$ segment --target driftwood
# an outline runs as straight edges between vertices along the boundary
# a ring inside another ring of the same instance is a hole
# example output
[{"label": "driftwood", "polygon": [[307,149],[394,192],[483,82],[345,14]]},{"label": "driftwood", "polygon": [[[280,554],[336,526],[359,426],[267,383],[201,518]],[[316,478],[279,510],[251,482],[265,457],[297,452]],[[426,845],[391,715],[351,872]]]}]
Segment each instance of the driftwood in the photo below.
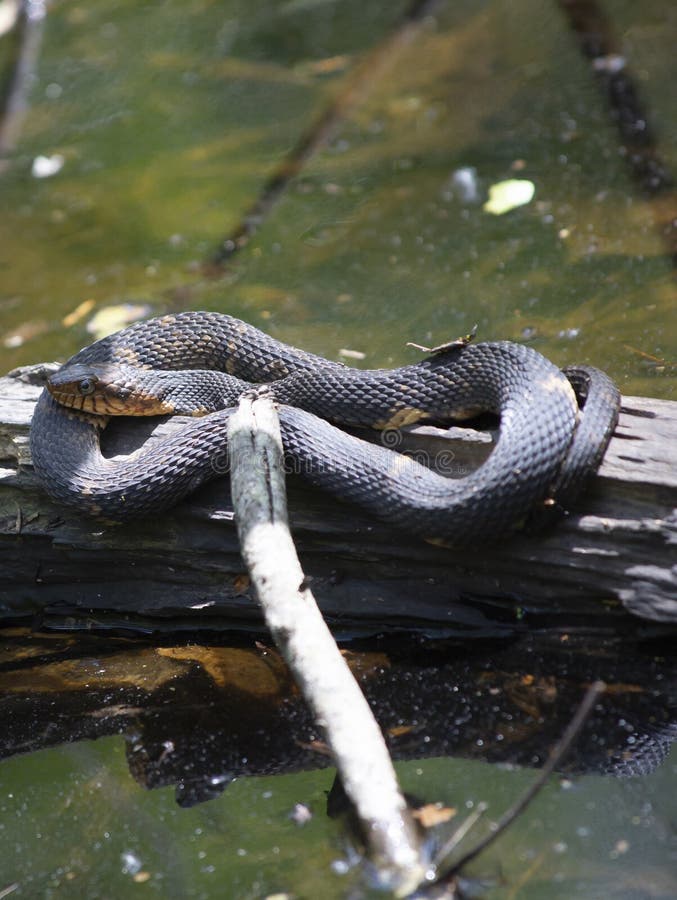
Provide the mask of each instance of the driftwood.
[{"label": "driftwood", "polygon": [[[350,506],[305,488],[295,476],[288,479],[291,524],[300,558],[322,610],[337,628],[381,630],[401,626],[486,635],[516,631],[532,625],[588,626],[653,630],[627,613],[658,623],[677,623],[677,466],[677,403],[626,396],[620,422],[601,469],[580,502],[580,508],[547,533],[456,551],[417,541]],[[258,622],[258,614],[239,549],[226,477],[210,483],[166,515],[130,525],[115,525],[86,519],[49,501],[30,467],[28,435],[33,406],[41,388],[26,375],[0,379],[0,612],[7,618],[37,614],[52,624],[79,626],[103,625],[155,629],[166,627],[231,627]],[[473,441],[457,441],[423,426],[407,437],[432,458],[444,447],[444,460],[452,458],[459,475],[478,454],[486,456],[486,438],[473,433]],[[180,421],[137,420],[112,424],[106,431],[108,453],[128,452],[143,440],[180,426]]]}]

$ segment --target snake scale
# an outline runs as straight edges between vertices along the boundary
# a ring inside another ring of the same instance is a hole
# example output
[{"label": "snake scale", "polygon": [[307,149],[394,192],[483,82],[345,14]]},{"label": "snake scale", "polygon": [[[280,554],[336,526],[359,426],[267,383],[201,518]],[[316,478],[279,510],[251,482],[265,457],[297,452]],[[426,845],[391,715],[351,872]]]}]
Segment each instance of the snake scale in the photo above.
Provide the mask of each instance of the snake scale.
[{"label": "snake scale", "polygon": [[[458,544],[504,535],[518,528],[544,505],[569,507],[589,475],[597,469],[617,421],[620,399],[617,389],[604,373],[584,366],[561,371],[532,348],[506,341],[453,345],[414,364],[392,369],[357,370],[289,346],[237,319],[220,313],[184,312],[137,323],[80,351],[51,377],[36,406],[31,432],[31,451],[36,472],[49,494],[56,500],[91,515],[119,521],[144,516],[168,508],[223,469],[214,463],[227,452],[227,422],[241,393],[266,382],[278,405],[284,447],[296,471],[315,485],[417,535]],[[500,437],[485,463],[462,479],[449,479],[383,445],[365,441],[336,426],[396,429],[411,422],[457,422],[487,411],[500,417]],[[107,458],[101,453],[100,434],[110,415],[151,415],[170,413],[192,415],[181,430],[124,458]]]}]

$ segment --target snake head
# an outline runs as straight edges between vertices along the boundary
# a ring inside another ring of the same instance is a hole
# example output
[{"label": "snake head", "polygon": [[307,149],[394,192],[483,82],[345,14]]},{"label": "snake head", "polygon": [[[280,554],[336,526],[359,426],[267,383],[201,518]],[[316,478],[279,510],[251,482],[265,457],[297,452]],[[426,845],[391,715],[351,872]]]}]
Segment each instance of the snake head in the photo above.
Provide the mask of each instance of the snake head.
[{"label": "snake head", "polygon": [[91,414],[106,416],[117,415],[135,416],[144,415],[161,415],[175,411],[172,405],[165,402],[162,397],[144,389],[138,375],[144,370],[126,368],[122,366],[106,364],[67,364],[47,379],[47,388],[54,399],[61,405]]}]

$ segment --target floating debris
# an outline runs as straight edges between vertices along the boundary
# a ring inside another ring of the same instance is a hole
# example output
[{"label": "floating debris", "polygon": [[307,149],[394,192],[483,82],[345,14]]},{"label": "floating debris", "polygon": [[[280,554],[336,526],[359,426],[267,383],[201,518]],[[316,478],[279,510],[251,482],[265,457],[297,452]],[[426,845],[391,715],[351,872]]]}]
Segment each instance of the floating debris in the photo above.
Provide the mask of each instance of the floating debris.
[{"label": "floating debris", "polygon": [[45,96],[49,99],[58,99],[62,95],[63,91],[62,86],[55,82],[50,82],[46,87],[44,92]]},{"label": "floating debris", "polygon": [[81,320],[93,310],[95,306],[95,301],[92,299],[87,299],[79,304],[75,309],[63,317],[62,321],[63,327],[71,327]]},{"label": "floating debris", "polygon": [[416,809],[412,812],[412,816],[425,828],[430,828],[449,821],[456,815],[456,809],[451,807],[447,807],[440,803],[429,803]]},{"label": "floating debris", "polygon": [[137,305],[128,303],[106,307],[98,311],[87,324],[87,331],[98,340],[150,314],[152,310],[149,305]]},{"label": "floating debris", "polygon": [[41,155],[37,156],[33,161],[31,171],[32,176],[36,178],[47,178],[56,174],[62,169],[66,159],[61,154],[55,154],[49,157]]},{"label": "floating debris", "polygon": [[21,325],[4,337],[2,341],[3,346],[9,349],[15,349],[22,346],[26,341],[34,338],[44,333],[48,330],[48,325],[46,321],[42,320],[32,320]]},{"label": "floating debris", "polygon": [[134,875],[141,871],[142,867],[142,863],[137,854],[129,850],[127,850],[122,852],[120,856],[122,864],[122,873],[127,874]]},{"label": "floating debris", "polygon": [[483,206],[484,211],[496,215],[502,215],[520,206],[528,204],[532,200],[535,193],[535,184],[527,179],[510,179],[492,185],[489,189],[489,199]]},{"label": "floating debris", "polygon": [[346,875],[350,871],[351,867],[349,863],[345,860],[341,859],[336,859],[330,863],[330,868],[333,873],[337,875]]},{"label": "floating debris", "polygon": [[626,59],[621,55],[612,53],[604,56],[595,57],[592,64],[595,71],[611,74],[615,74],[622,71],[626,68]]},{"label": "floating debris", "polygon": [[344,348],[340,348],[338,351],[338,355],[345,358],[349,358],[359,360],[363,360],[367,357],[365,352]]},{"label": "floating debris", "polygon": [[571,340],[576,338],[579,336],[581,329],[574,327],[563,329],[557,332],[557,336],[558,338]]},{"label": "floating debris", "polygon": [[434,355],[445,352],[451,349],[465,347],[475,338],[477,331],[479,325],[475,324],[469,333],[439,345],[430,347],[413,342],[407,342],[406,346],[411,347],[420,351]]},{"label": "floating debris", "polygon": [[300,802],[297,802],[288,817],[298,826],[302,826],[313,819],[313,814],[309,807],[305,804]]},{"label": "floating debris", "polygon": [[452,195],[462,202],[475,204],[481,201],[479,182],[476,168],[468,166],[459,168],[453,172],[448,184],[448,187]]}]

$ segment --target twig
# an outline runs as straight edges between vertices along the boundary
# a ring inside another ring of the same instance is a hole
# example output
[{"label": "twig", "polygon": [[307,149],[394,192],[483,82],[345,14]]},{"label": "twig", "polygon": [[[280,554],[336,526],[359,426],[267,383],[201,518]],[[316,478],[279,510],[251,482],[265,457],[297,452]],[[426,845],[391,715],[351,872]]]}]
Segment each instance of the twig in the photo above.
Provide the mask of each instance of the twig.
[{"label": "twig", "polygon": [[468,851],[455,863],[451,872],[438,880],[453,876],[494,842],[530,804],[546,783],[549,777],[570,749],[591,712],[598,698],[606,688],[604,682],[597,681],[591,684],[561,739],[551,750],[549,757],[540,774],[512,807],[506,811],[496,824],[493,830]]},{"label": "twig", "polygon": [[259,195],[234,229],[221,243],[210,263],[210,268],[220,269],[232,255],[245,246],[269,214],[291,181],[315,153],[329,142],[351,110],[363,102],[365,97],[390,70],[395,63],[399,51],[409,44],[427,16],[431,13],[440,0],[413,0],[400,25],[378,45],[369,52],[362,62],[348,78],[344,87],[307,131],[303,133],[293,148],[272,173],[264,184]]},{"label": "twig", "polygon": [[402,895],[412,890],[425,878],[426,868],[416,828],[400,791],[383,736],[362,693],[340,653],[306,583],[288,527],[282,445],[278,415],[270,398],[242,398],[237,412],[229,419],[228,436],[232,495],[241,550],[270,631],[326,737],[347,795],[356,811],[371,856],[383,884]]},{"label": "twig", "polygon": [[677,361],[667,361],[665,358],[659,357],[624,343],[624,349],[640,357],[646,366],[648,368],[658,373],[662,374],[666,372],[671,373],[677,369]]},{"label": "twig", "polygon": [[6,170],[9,164],[8,157],[15,149],[28,103],[28,92],[39,54],[42,38],[44,19],[46,15],[46,0],[23,0],[21,6],[19,46],[10,85],[0,115],[0,175]]},{"label": "twig", "polygon": [[466,818],[445,843],[436,854],[437,858],[441,860],[447,857],[464,839],[467,834],[474,826],[488,808],[488,804],[484,802],[480,802],[470,815]]}]

